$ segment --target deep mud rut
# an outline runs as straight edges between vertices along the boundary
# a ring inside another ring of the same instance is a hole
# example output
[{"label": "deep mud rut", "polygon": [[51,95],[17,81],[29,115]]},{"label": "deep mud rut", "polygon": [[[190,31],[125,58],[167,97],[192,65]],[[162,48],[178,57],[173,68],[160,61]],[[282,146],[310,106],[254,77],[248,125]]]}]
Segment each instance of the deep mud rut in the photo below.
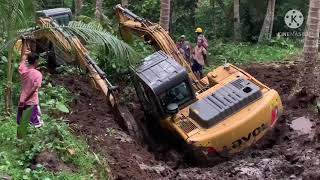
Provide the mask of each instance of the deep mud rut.
[{"label": "deep mud rut", "polygon": [[[320,179],[320,145],[317,141],[320,134],[315,130],[320,127],[319,117],[316,110],[313,106],[308,94],[301,93],[297,98],[289,98],[299,77],[300,71],[302,65],[298,63],[288,63],[284,64],[254,65],[244,68],[255,77],[270,87],[276,89],[280,94],[282,98],[285,110],[274,131],[253,147],[237,155],[229,160],[211,167],[197,167],[184,163],[181,158],[173,158],[172,151],[177,151],[176,148],[167,149],[167,153],[161,153],[148,150],[148,146],[138,144],[116,124],[111,110],[100,93],[91,87],[87,77],[83,76],[54,77],[53,83],[63,85],[73,93],[75,97],[72,107],[72,112],[68,117],[70,125],[77,135],[85,137],[92,150],[101,154],[107,158],[111,171],[111,178],[116,179],[142,180],[151,179],[262,179],[288,179],[292,178],[315,179]],[[291,121],[301,117],[304,119],[309,119],[312,125],[310,132],[303,134],[299,131],[291,127]]]}]

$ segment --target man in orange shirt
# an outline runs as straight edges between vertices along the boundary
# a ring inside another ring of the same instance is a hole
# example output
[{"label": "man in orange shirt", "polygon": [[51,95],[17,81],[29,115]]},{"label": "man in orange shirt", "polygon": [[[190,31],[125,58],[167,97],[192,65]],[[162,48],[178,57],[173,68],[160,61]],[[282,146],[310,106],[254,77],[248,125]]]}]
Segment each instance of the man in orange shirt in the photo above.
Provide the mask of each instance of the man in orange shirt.
[{"label": "man in orange shirt", "polygon": [[22,87],[19,104],[17,116],[17,123],[20,124],[21,118],[24,110],[30,107],[32,108],[32,115],[30,120],[30,124],[34,125],[36,128],[41,127],[43,123],[40,117],[41,113],[39,103],[38,91],[41,86],[42,80],[42,76],[41,72],[36,69],[37,65],[37,61],[39,58],[38,54],[29,51],[35,49],[29,47],[33,45],[31,41],[24,39],[22,41],[22,51],[21,62],[19,68],[19,73],[21,77]]}]

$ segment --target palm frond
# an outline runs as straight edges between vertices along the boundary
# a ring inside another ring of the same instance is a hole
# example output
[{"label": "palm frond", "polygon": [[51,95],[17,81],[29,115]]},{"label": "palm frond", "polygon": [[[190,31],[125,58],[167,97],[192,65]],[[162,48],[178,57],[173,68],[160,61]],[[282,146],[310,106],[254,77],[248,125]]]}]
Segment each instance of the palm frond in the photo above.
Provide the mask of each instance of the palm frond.
[{"label": "palm frond", "polygon": [[24,28],[28,26],[30,21],[34,16],[34,11],[33,4],[34,6],[34,1],[26,0],[9,0],[11,1],[5,0],[0,0],[0,29],[2,29],[5,35],[11,32],[14,32],[19,29]]},{"label": "palm frond", "polygon": [[16,38],[6,41],[5,43],[1,45],[0,50],[0,54],[1,54],[7,49],[12,49],[17,41],[18,41],[19,37],[16,37]]},{"label": "palm frond", "polygon": [[132,48],[124,42],[102,28],[102,27],[95,23],[89,23],[87,24],[82,22],[76,21],[71,21],[68,26],[64,26],[62,27],[63,31],[70,35],[74,35],[80,38],[84,41],[89,44],[95,44],[104,45],[109,53],[108,55],[117,57],[122,58],[128,58],[133,52]]}]

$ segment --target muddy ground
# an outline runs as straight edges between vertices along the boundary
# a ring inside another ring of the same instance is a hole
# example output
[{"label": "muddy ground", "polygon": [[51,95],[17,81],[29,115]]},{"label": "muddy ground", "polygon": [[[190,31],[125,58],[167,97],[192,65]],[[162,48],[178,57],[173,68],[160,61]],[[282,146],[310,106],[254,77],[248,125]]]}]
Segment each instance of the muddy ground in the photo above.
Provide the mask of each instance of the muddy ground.
[{"label": "muddy ground", "polygon": [[[68,117],[70,125],[77,135],[84,137],[92,148],[92,150],[101,154],[107,158],[111,169],[111,177],[114,179],[142,180],[153,179],[240,179],[294,179],[298,178],[309,179],[320,179],[320,145],[317,141],[319,134],[315,129],[320,128],[319,119],[316,109],[313,105],[314,96],[307,93],[301,92],[297,96],[292,96],[295,92],[297,80],[300,75],[302,64],[298,62],[287,62],[282,64],[256,65],[251,65],[245,69],[259,80],[278,91],[282,98],[285,110],[274,131],[268,135],[265,139],[253,147],[241,153],[229,160],[210,167],[198,167],[186,163],[180,158],[174,155],[179,153],[176,147],[166,147],[166,151],[161,152],[152,150],[146,145],[142,145],[137,143],[129,136],[116,124],[111,110],[100,93],[92,88],[86,76],[81,76],[55,77],[54,83],[63,85],[73,93],[75,97],[72,107],[72,112]],[[298,126],[305,126],[304,121],[311,123],[311,127],[306,127],[304,133],[292,126],[292,121],[298,122]],[[302,120],[302,125],[297,121]]]}]

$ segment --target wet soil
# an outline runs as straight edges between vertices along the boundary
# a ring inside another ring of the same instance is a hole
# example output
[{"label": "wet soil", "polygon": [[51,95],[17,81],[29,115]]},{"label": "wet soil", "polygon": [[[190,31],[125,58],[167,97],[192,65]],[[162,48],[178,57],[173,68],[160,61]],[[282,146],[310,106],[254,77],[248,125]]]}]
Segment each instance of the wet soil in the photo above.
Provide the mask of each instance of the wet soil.
[{"label": "wet soil", "polygon": [[[110,166],[112,179],[137,179],[139,180],[148,179],[264,179],[294,178],[313,179],[320,179],[320,144],[318,144],[319,134],[316,130],[320,125],[319,117],[313,102],[317,94],[309,94],[303,91],[296,92],[296,83],[300,77],[302,64],[299,62],[288,62],[280,64],[255,64],[245,68],[249,73],[268,86],[277,90],[282,98],[285,110],[283,115],[279,120],[274,131],[269,133],[265,138],[254,146],[229,160],[210,167],[201,167],[193,166],[182,161],[178,148],[168,148],[164,151],[160,152],[149,149],[147,144],[142,145],[137,143],[120,128],[115,121],[111,109],[107,104],[104,98],[97,90],[93,89],[86,76],[57,76],[53,78],[53,84],[63,85],[74,94],[75,98],[72,107],[72,113],[67,117],[71,127],[77,135],[85,137],[93,151],[100,153],[107,158]],[[312,123],[311,134],[302,134],[291,128],[291,122],[302,117],[307,118]],[[315,83],[310,80],[310,84]]]}]

